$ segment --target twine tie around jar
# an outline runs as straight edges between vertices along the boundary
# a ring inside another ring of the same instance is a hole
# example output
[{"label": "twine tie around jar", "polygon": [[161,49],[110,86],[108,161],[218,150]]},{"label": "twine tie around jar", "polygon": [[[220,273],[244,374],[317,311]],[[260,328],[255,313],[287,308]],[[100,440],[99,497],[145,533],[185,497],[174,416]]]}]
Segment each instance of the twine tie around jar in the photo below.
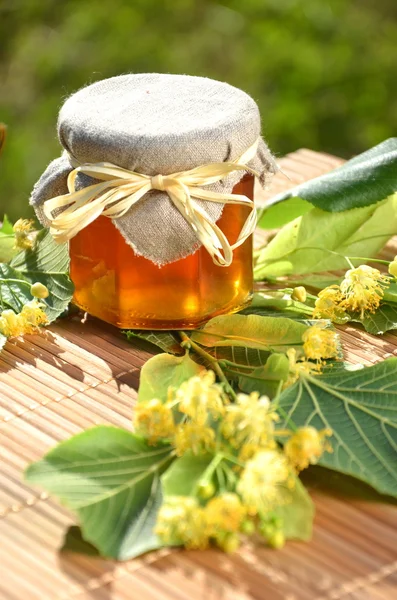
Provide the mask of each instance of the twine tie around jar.
[{"label": "twine tie around jar", "polygon": [[[126,169],[107,162],[81,164],[70,156],[70,162],[74,168],[69,174],[67,182],[69,193],[45,201],[43,207],[45,215],[50,223],[50,231],[56,241],[61,243],[70,239],[101,215],[116,219],[124,215],[144,196],[151,190],[158,190],[166,193],[176,208],[191,227],[199,240],[212,257],[214,263],[220,266],[229,266],[233,259],[233,250],[242,244],[254,231],[256,224],[256,213],[254,202],[245,196],[228,193],[220,193],[207,190],[200,187],[216,183],[235,170],[247,171],[257,176],[257,173],[246,164],[256,155],[259,138],[244,154],[234,161],[208,164],[188,170],[167,175],[158,174],[152,177]],[[197,199],[224,204],[237,204],[249,206],[251,211],[235,243],[230,244],[222,230],[212,221],[202,206],[193,199]],[[75,182],[78,173],[83,173],[102,182],[93,184],[76,191]]]}]

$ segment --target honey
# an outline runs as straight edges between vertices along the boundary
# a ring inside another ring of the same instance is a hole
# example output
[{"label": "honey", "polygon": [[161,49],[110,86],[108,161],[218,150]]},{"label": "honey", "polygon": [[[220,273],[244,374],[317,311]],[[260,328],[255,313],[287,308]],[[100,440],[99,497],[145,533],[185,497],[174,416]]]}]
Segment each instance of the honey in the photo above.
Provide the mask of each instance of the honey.
[{"label": "honey", "polygon": [[[201,325],[214,316],[239,310],[250,302],[253,284],[252,265],[252,235],[234,251],[232,264],[228,267],[216,266],[205,248],[201,247],[192,255],[160,267],[142,256],[138,256],[126,242],[109,218],[101,216],[70,240],[71,277],[75,286],[74,303],[88,313],[120,328],[129,329],[193,329]],[[247,206],[227,204],[218,223],[231,245],[236,241],[250,210]],[[247,174],[233,189],[233,193],[253,198],[254,178]]]}]

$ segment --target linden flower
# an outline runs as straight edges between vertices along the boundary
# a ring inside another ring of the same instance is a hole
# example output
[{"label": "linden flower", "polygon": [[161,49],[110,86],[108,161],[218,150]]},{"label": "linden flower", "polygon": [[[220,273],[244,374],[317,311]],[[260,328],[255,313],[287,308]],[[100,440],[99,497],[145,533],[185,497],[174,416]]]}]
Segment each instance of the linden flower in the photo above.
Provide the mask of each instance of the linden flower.
[{"label": "linden flower", "polygon": [[286,353],[289,360],[289,375],[283,386],[284,389],[289,386],[296,382],[299,378],[301,374],[315,375],[321,373],[321,363],[314,363],[309,361],[304,358],[297,360],[296,355],[296,349],[290,347]]},{"label": "linden flower", "polygon": [[313,318],[318,318],[329,319],[337,323],[342,323],[349,319],[342,307],[341,309],[340,303],[343,298],[340,288],[336,285],[326,287],[326,288],[319,292],[318,297],[315,302],[315,306],[313,314]]},{"label": "linden flower", "polygon": [[231,532],[236,532],[239,530],[244,518],[246,514],[246,511],[238,495],[233,493],[224,493],[219,496],[215,497],[209,501],[205,508],[205,511],[208,524],[212,530],[216,532],[220,530]]},{"label": "linden flower", "polygon": [[333,435],[330,429],[326,429],[319,431],[313,427],[307,426],[298,429],[288,440],[285,444],[284,449],[285,454],[292,465],[299,471],[305,469],[311,464],[315,464],[322,455],[325,450],[331,452],[332,448],[325,437]]},{"label": "linden flower", "polygon": [[290,471],[286,457],[279,451],[270,449],[258,452],[252,459],[248,461],[237,485],[237,491],[240,495],[249,514],[253,515],[259,512],[266,512],[275,508],[283,501],[281,492],[282,488],[286,486],[290,475]]},{"label": "linden flower", "polygon": [[[265,396],[259,396],[259,393],[254,392],[249,395],[243,394],[238,394],[236,402],[227,406],[225,416],[221,425],[221,431],[223,435],[234,448],[242,448],[245,459],[249,457],[255,451],[259,448],[270,445],[275,442],[273,441],[274,431],[274,423],[277,419],[277,415],[272,409],[269,399]],[[248,456],[244,449],[245,445],[249,449]]]},{"label": "linden flower", "polygon": [[390,285],[390,279],[386,276],[381,274],[379,270],[366,265],[362,265],[357,268],[347,271],[344,279],[340,285],[340,289],[343,295],[343,299],[340,305],[343,309],[354,312],[359,311],[362,319],[366,311],[371,313],[375,312],[379,306],[384,294],[384,289]]},{"label": "linden flower", "polygon": [[212,451],[215,446],[215,431],[211,428],[196,422],[186,422],[177,426],[173,442],[177,455],[181,456],[190,450],[195,455]]},{"label": "linden flower", "polygon": [[303,343],[303,349],[307,358],[317,360],[332,358],[338,355],[338,334],[332,330],[326,329],[316,325],[311,327],[310,327],[304,332],[302,337]]},{"label": "linden flower", "polygon": [[159,510],[155,532],[165,545],[173,545],[177,543],[182,543],[186,548],[193,549],[204,549],[208,546],[209,540],[208,530],[205,510],[199,506],[197,502],[194,498],[181,496],[172,496],[167,498],[165,502]]},{"label": "linden flower", "polygon": [[225,408],[222,389],[218,384],[215,384],[215,374],[211,371],[203,371],[198,375],[192,377],[181,385],[178,389],[171,391],[171,397],[178,405],[179,410],[197,422],[203,425],[206,423],[209,413],[216,419],[223,415]]},{"label": "linden flower", "polygon": [[171,408],[156,398],[151,400],[137,405],[135,409],[134,422],[135,428],[138,433],[148,438],[150,444],[156,443],[158,439],[165,438],[169,438],[175,433],[175,426],[173,414]]},{"label": "linden flower", "polygon": [[23,334],[23,330],[21,321],[18,315],[12,310],[8,309],[3,311],[0,316],[0,331],[4,336],[8,338],[17,337]]},{"label": "linden flower", "polygon": [[14,247],[23,250],[31,249],[33,246],[36,234],[33,227],[34,223],[33,220],[20,219],[16,221],[13,227],[13,230],[15,234],[15,242]]},{"label": "linden flower", "polygon": [[30,334],[36,332],[40,325],[44,325],[48,323],[48,319],[42,308],[45,306],[35,299],[26,304],[22,309],[21,313],[17,314],[11,309],[3,311],[0,316],[0,333],[1,333],[8,338],[18,337],[24,334]]},{"label": "linden flower", "polygon": [[40,303],[36,298],[31,301],[25,304],[19,316],[23,324],[24,329],[24,333],[33,333],[39,326],[48,324],[48,320],[47,316],[42,309],[46,306],[42,303]]}]

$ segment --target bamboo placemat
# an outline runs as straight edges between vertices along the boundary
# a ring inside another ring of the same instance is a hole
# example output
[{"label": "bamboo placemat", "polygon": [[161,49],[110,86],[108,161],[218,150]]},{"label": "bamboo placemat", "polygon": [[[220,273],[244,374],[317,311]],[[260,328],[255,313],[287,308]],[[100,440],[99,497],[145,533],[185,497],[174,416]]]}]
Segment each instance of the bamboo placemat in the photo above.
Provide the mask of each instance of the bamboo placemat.
[{"label": "bamboo placemat", "polygon": [[[151,553],[142,558],[121,563],[60,551],[67,529],[74,523],[72,515],[46,494],[23,483],[22,471],[29,462],[37,459],[57,442],[96,424],[106,423],[129,428],[141,366],[150,356],[150,352],[130,345],[112,328],[94,320],[82,323],[76,318],[54,324],[46,334],[27,336],[23,342],[8,342],[0,355],[0,435],[1,451],[0,500],[1,561],[0,598],[5,600],[92,599],[97,600],[254,600],[391,600],[397,597],[397,509],[370,491],[365,498],[357,495],[357,484],[349,482],[347,496],[341,497],[338,491],[338,476],[320,470],[311,486],[317,509],[313,542],[307,544],[289,542],[281,552],[250,544],[243,547],[237,555],[229,556],[214,550],[199,552],[172,549]],[[302,149],[279,160],[284,173],[277,176],[271,190],[272,194],[328,171],[344,162],[332,156]],[[341,332],[347,361],[371,364],[397,353],[397,336],[390,333],[377,339],[355,327],[347,326]],[[397,252],[396,244],[389,244],[383,255],[393,257]],[[261,202],[266,200],[266,194],[259,193]],[[258,233],[259,243],[264,236]]]}]

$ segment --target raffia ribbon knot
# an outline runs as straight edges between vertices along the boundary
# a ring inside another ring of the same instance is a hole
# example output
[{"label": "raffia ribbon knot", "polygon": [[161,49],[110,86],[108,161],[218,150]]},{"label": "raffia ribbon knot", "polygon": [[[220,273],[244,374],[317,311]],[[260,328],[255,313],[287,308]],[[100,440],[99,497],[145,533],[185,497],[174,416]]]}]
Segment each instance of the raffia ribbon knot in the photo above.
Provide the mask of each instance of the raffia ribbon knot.
[{"label": "raffia ribbon knot", "polygon": [[[242,244],[254,231],[256,224],[256,213],[253,201],[243,195],[220,193],[202,189],[201,186],[209,185],[221,180],[230,173],[237,170],[242,170],[258,174],[245,164],[256,155],[259,138],[240,158],[231,162],[213,163],[165,176],[158,174],[152,177],[122,168],[110,163],[81,164],[71,157],[71,163],[74,168],[69,175],[67,182],[69,193],[47,200],[43,206],[44,213],[50,223],[50,231],[55,240],[61,243],[70,239],[101,215],[116,219],[124,215],[150,190],[165,191],[174,205],[194,231],[197,237],[212,257],[214,263],[220,266],[229,266],[233,259],[233,250]],[[231,245],[222,231],[210,218],[202,207],[193,198],[207,201],[225,204],[240,204],[249,206],[251,211],[235,243]],[[80,172],[101,181],[77,191],[75,187],[76,176]]]}]

